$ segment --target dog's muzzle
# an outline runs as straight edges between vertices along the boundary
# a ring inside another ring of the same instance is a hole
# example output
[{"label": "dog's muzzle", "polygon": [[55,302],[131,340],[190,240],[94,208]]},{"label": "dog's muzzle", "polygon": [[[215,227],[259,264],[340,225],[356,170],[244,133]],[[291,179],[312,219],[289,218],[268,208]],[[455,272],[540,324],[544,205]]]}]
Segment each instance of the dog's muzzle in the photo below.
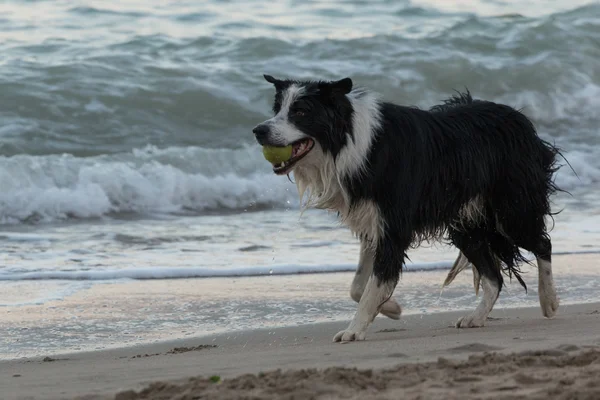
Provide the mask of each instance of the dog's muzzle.
[{"label": "dog's muzzle", "polygon": [[253,132],[258,143],[262,146],[269,145],[269,144],[268,140],[271,132],[271,128],[268,125],[264,124],[258,124],[253,130]]}]

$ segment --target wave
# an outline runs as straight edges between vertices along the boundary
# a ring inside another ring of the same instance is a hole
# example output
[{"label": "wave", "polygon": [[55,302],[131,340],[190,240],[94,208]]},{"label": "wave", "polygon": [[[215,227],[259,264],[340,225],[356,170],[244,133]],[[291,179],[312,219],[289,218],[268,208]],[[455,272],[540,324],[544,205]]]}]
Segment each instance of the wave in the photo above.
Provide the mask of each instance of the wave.
[{"label": "wave", "polygon": [[[90,157],[78,157],[66,155],[0,157],[0,185],[3,189],[0,195],[0,224],[35,223],[69,219],[95,218],[122,213],[145,214],[168,213],[234,213],[270,209],[298,208],[299,200],[295,186],[285,178],[274,175],[269,164],[264,160],[258,146],[249,146],[238,149],[170,148],[164,149],[148,146],[128,153]],[[564,154],[578,175],[577,176],[566,166],[560,169],[556,179],[560,187],[566,190],[599,184],[600,180],[600,169],[592,152],[574,151]]]},{"label": "wave", "polygon": [[[596,114],[600,104],[600,77],[595,68],[600,55],[597,44],[600,39],[600,5],[590,5],[543,17],[501,18],[438,11],[416,7],[408,2],[397,5],[386,2],[370,6],[365,14],[353,15],[352,29],[331,29],[331,12],[343,21],[341,7],[304,7],[297,27],[272,26],[256,30],[266,23],[254,13],[237,15],[250,29],[227,27],[218,35],[213,32],[231,21],[224,10],[233,5],[215,6],[214,24],[181,38],[171,31],[131,32],[102,38],[101,42],[68,40],[57,35],[38,43],[16,43],[3,50],[4,59],[0,82],[1,100],[0,155],[68,153],[83,156],[122,152],[151,143],[166,147],[198,147],[235,148],[252,142],[251,128],[269,114],[272,89],[262,78],[263,73],[301,78],[337,78],[348,75],[356,82],[381,93],[383,97],[403,104],[429,107],[466,85],[476,97],[505,102],[523,109],[551,136],[571,136],[565,140],[598,142],[597,135],[587,134],[597,129]],[[145,17],[133,14],[126,18],[114,20],[116,30],[126,21]],[[178,18],[191,12],[186,9],[164,18]],[[96,9],[85,7],[68,12],[100,12]],[[142,7],[142,14],[153,13],[152,7]],[[354,34],[356,23],[362,27],[360,35]],[[29,54],[36,62],[23,63]],[[365,17],[365,25],[355,19]],[[354,8],[348,4],[346,13]]]},{"label": "wave", "polygon": [[[152,5],[136,7],[133,11],[109,2],[101,8],[56,5],[55,12],[78,27],[83,14],[111,24],[81,27],[87,40],[72,40],[72,29],[51,31],[52,35],[27,35],[4,48],[0,85],[0,224],[101,217],[121,213],[238,212],[299,206],[294,186],[284,178],[274,176],[254,142],[250,129],[269,115],[273,90],[262,78],[262,73],[299,78],[336,78],[347,76],[394,102],[428,108],[466,85],[475,97],[506,103],[518,108],[534,119],[542,136],[560,146],[578,176],[564,166],[557,174],[557,182],[565,191],[600,183],[600,140],[597,133],[597,111],[600,107],[600,76],[597,72],[600,5],[594,4],[559,12],[546,6],[532,6],[537,17],[467,13],[439,5],[423,6],[404,1],[374,3],[357,15],[353,3],[334,7],[310,4],[297,7],[293,24],[272,23],[287,11],[260,3],[246,10],[238,3],[224,4],[199,13],[197,9],[178,5],[158,10]],[[186,29],[136,30],[134,21],[149,16],[164,18],[163,23],[186,24]],[[514,11],[514,5],[502,5],[497,8]],[[354,22],[345,26],[349,14]]]},{"label": "wave", "polygon": [[[129,279],[134,280],[210,278],[227,277],[251,277],[308,274],[318,274],[356,271],[356,265],[343,264],[339,265],[285,265],[263,266],[245,266],[229,268],[210,268],[204,267],[166,268],[160,267],[87,270],[71,270],[67,271],[55,270],[39,270],[35,271],[15,270],[0,273],[0,281],[51,280],[80,281],[100,281]],[[429,262],[407,262],[404,272],[419,272],[451,269],[454,259]],[[580,254],[600,254],[600,250],[585,250],[583,251],[566,251],[552,253],[556,256]],[[532,254],[528,253],[528,260],[534,260]]]},{"label": "wave", "polygon": [[[331,265],[321,266],[299,265],[281,265],[277,266],[257,266],[230,268],[213,268],[195,267],[177,268],[138,268],[74,271],[46,271],[24,272],[12,272],[0,273],[0,281],[43,280],[108,280],[131,279],[137,280],[164,279],[208,278],[223,277],[248,277],[263,276],[309,274],[344,272],[351,272],[356,270],[356,265]],[[453,263],[449,261],[441,261],[439,262],[417,263],[407,265],[407,271],[417,271],[443,269],[448,269]]]},{"label": "wave", "polygon": [[258,209],[290,207],[298,204],[297,194],[290,189],[294,186],[286,180],[273,174],[268,163],[263,158],[259,148],[245,148],[234,150],[211,150],[196,148],[171,148],[163,150],[148,147],[130,153],[108,156],[80,158],[71,155],[51,156],[28,156],[0,157],[0,185],[3,189],[0,195],[0,223],[7,224],[25,222],[50,221],[71,218],[93,218],[115,213],[156,213],[226,211],[249,211]]},{"label": "wave", "polygon": [[563,153],[564,159],[558,157],[558,164],[562,165],[555,175],[556,182],[561,189],[568,190],[573,190],[579,187],[592,187],[600,185],[600,165],[598,165],[598,155],[591,151],[575,150]]}]

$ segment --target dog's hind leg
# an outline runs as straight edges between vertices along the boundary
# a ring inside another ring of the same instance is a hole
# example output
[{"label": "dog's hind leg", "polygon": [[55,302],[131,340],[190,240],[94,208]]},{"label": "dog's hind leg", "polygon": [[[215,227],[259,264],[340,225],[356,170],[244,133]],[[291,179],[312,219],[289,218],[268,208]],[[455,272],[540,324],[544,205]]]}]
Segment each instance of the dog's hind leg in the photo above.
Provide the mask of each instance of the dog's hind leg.
[{"label": "dog's hind leg", "polygon": [[[553,318],[559,307],[559,302],[554,283],[551,260],[552,246],[550,238],[546,231],[546,226],[542,212],[536,212],[536,209],[527,210],[519,215],[513,209],[507,209],[505,215],[513,215],[513,218],[503,218],[503,223],[502,228],[518,247],[532,252],[536,257],[538,268],[538,293],[542,314],[547,318]],[[537,199],[540,204],[544,199]]]},{"label": "dog's hind leg", "polygon": [[456,328],[463,328],[480,327],[484,326],[488,316],[492,310],[499,296],[503,280],[501,273],[500,261],[491,250],[485,232],[473,232],[465,233],[456,231],[452,233],[452,239],[457,246],[474,266],[478,271],[481,277],[481,284],[483,291],[482,300],[472,313],[459,319],[456,324]]},{"label": "dog's hind leg", "polygon": [[550,319],[554,317],[559,306],[559,302],[554,284],[551,261],[550,255],[546,258],[542,256],[537,256],[538,272],[538,292],[541,309],[544,316]]},{"label": "dog's hind leg", "polygon": [[[559,301],[555,287],[552,270],[551,258],[552,248],[551,241],[547,234],[539,231],[536,235],[532,234],[531,235],[523,236],[517,238],[517,244],[521,247],[533,253],[536,257],[538,268],[538,293],[540,305],[542,313],[545,317],[550,319],[554,317],[559,307]],[[530,240],[525,240],[527,238]]]},{"label": "dog's hind leg", "polygon": [[[358,303],[362,296],[370,276],[372,276],[374,260],[374,251],[365,241],[361,241],[360,254],[358,266],[351,286],[350,293],[351,298]],[[396,320],[400,319],[402,310],[400,305],[394,298],[390,298],[381,307],[380,313],[392,319]]]}]

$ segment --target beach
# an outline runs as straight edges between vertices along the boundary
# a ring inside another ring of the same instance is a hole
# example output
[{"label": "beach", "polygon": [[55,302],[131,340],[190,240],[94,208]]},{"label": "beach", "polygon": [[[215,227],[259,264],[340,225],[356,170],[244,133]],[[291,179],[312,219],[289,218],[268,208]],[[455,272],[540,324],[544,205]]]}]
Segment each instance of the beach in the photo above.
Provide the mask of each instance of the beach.
[{"label": "beach", "polygon": [[[213,398],[372,398],[405,395],[409,398],[481,398],[482,394],[504,398],[518,398],[524,394],[538,398],[552,394],[566,398],[595,398],[600,392],[600,387],[593,378],[600,368],[600,302],[575,303],[565,302],[559,285],[561,304],[558,315],[552,320],[543,319],[539,306],[520,308],[503,306],[502,296],[485,327],[457,330],[453,323],[467,311],[408,314],[397,322],[379,316],[370,329],[366,341],[342,344],[332,342],[333,335],[347,325],[347,321],[310,323],[293,326],[235,331],[96,351],[48,355],[0,361],[0,384],[5,399],[130,399]],[[565,270],[568,263],[582,268],[597,268],[600,262],[596,255],[560,256],[555,262],[558,278]],[[469,273],[464,273],[456,280],[468,290]],[[222,383],[208,385],[205,380],[217,376]],[[341,273],[337,276],[348,282],[351,274]],[[532,284],[528,292],[535,298],[537,289]],[[347,296],[341,284],[337,296]]]},{"label": "beach", "polygon": [[[595,373],[600,283],[600,138],[598,134],[600,34],[600,3],[586,0],[529,1],[459,0],[348,1],[337,4],[315,1],[147,1],[13,0],[0,3],[0,344],[0,399],[149,398],[285,398],[281,391],[290,389],[289,398],[398,398],[399,389],[409,398],[480,398],[488,396],[598,397],[586,374]],[[399,322],[378,316],[364,343],[332,344],[332,337],[352,319],[358,305],[348,296],[359,256],[359,242],[334,214],[312,209],[303,212],[294,179],[274,175],[251,129],[272,115],[273,89],[262,74],[278,78],[336,80],[346,77],[389,102],[427,109],[468,88],[473,97],[513,106],[532,120],[540,137],[561,149],[555,181],[561,190],[550,198],[553,216],[546,221],[552,242],[554,278],[561,304],[556,320],[544,320],[539,309],[536,267],[522,265],[527,291],[508,277],[487,328],[457,331],[452,324],[477,306],[471,270],[461,273],[449,287],[441,287],[458,251],[446,243],[426,243],[408,253],[409,259],[394,295],[404,311]],[[222,383],[209,384],[197,376],[218,376]],[[237,378],[241,374],[263,372],[262,376]],[[355,367],[375,372],[341,371]],[[538,350],[546,353],[507,355]]]},{"label": "beach", "polygon": [[[485,328],[458,330],[452,326],[461,313],[443,313],[424,316],[408,316],[400,324],[377,318],[366,341],[346,344],[331,343],[331,336],[345,326],[344,322],[314,324],[297,327],[250,331],[112,350],[15,361],[0,362],[0,383],[4,399],[138,399],[205,398],[225,399],[328,398],[449,398],[520,398],[524,395],[541,398],[552,394],[556,398],[597,398],[600,394],[597,378],[600,367],[600,303],[566,306],[555,320],[543,320],[537,308],[496,310]],[[209,380],[217,375],[223,383],[218,386]]]}]

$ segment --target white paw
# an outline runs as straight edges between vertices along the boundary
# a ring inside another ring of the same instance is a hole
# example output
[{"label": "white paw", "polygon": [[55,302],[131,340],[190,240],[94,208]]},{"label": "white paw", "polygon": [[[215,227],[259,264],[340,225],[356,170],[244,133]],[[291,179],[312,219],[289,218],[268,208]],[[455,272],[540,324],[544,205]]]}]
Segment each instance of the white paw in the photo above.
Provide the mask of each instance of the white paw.
[{"label": "white paw", "polygon": [[390,299],[383,304],[381,309],[380,312],[381,314],[395,320],[399,320],[402,312],[402,309],[395,299]]},{"label": "white paw", "polygon": [[539,293],[540,300],[540,304],[542,309],[542,314],[547,318],[552,319],[555,315],[559,307],[559,301],[556,294],[554,288],[547,291],[543,290]]},{"label": "white paw", "polygon": [[485,323],[486,318],[482,318],[479,316],[473,314],[466,316],[462,317],[456,322],[455,327],[458,328],[467,328],[482,327],[486,324]]},{"label": "white paw", "polygon": [[366,338],[366,331],[354,331],[349,328],[347,330],[341,331],[336,334],[333,339],[334,342],[339,342],[364,341]]}]

